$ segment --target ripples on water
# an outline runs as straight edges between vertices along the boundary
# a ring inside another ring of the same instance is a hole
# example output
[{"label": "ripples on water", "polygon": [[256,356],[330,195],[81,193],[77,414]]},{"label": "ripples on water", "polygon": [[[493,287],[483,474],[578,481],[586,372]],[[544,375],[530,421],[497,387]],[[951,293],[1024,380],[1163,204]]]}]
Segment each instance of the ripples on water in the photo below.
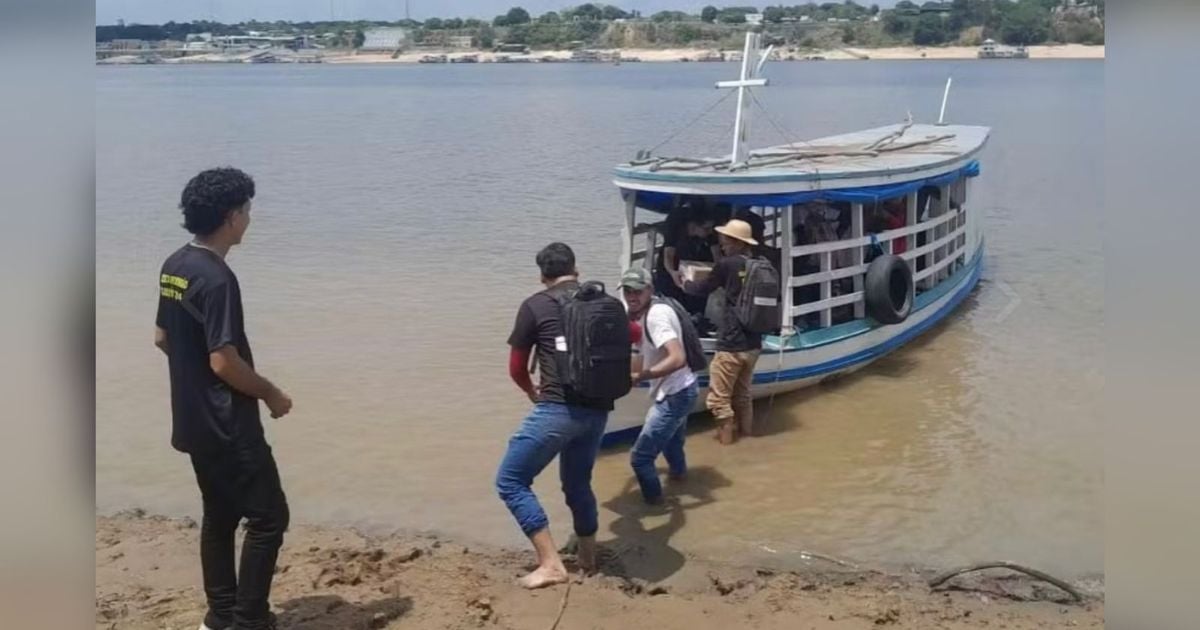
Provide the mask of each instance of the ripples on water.
[{"label": "ripples on water", "polygon": [[[247,323],[261,368],[293,393],[296,411],[269,428],[297,520],[436,530],[496,544],[520,544],[520,535],[490,487],[495,464],[527,404],[507,381],[505,340],[517,303],[537,287],[533,253],[551,239],[574,245],[584,274],[615,280],[622,206],[610,181],[612,165],[656,144],[719,96],[710,86],[735,71],[727,64],[568,66],[292,66],[100,68],[97,80],[97,502],[102,511],[135,504],[172,513],[196,513],[199,500],[185,460],[170,449],[165,364],[150,342],[158,264],[185,239],[174,203],[186,179],[202,168],[232,163],[255,175],[259,191],[248,241],[231,256],[246,295]],[[1050,570],[1074,575],[1102,571],[1102,461],[1099,434],[1103,268],[1099,228],[1102,62],[927,62],[771,64],[772,85],[760,95],[776,122],[755,118],[750,133],[760,145],[898,122],[910,109],[919,120],[935,119],[946,75],[955,76],[948,120],[994,127],[968,206],[986,212],[987,268],[981,288],[948,323],[912,346],[833,384],[776,399],[763,426],[770,435],[724,450],[698,431],[688,445],[694,475],[677,518],[635,519],[626,451],[606,452],[597,466],[595,487],[603,507],[602,537],[648,536],[669,553],[689,552],[731,560],[788,563],[805,548],[873,563],[937,565],[991,558],[1033,561]],[[732,100],[662,150],[713,155],[726,150]],[[570,529],[553,473],[537,482],[557,532]],[[1011,293],[1020,297],[1018,308],[1000,322]]]}]

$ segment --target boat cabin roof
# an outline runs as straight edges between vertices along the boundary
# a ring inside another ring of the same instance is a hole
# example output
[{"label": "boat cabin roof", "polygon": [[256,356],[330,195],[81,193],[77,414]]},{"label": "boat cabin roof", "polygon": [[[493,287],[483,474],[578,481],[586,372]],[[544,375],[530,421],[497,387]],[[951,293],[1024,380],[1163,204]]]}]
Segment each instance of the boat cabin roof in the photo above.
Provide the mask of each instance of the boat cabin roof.
[{"label": "boat cabin roof", "polygon": [[745,162],[731,165],[729,158],[647,157],[617,166],[614,183],[622,189],[655,193],[722,196],[739,195],[765,195],[884,186],[942,176],[971,167],[986,143],[991,129],[980,126],[915,124],[904,123],[752,151]]}]

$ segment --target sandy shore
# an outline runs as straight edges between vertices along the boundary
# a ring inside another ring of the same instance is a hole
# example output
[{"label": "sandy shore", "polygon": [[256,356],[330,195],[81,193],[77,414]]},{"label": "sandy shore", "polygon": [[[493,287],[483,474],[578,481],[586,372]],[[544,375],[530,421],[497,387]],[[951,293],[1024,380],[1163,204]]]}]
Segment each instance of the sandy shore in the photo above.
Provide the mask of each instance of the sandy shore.
[{"label": "sandy shore", "polygon": [[[977,48],[964,46],[936,47],[849,48],[809,52],[799,52],[791,54],[799,61],[809,56],[819,56],[829,60],[855,60],[865,58],[884,60],[952,59],[977,59]],[[393,58],[390,54],[363,53],[359,54],[331,53],[323,57],[326,63],[418,63],[422,57],[435,54],[445,54],[452,59],[473,53],[481,63],[494,62],[497,57],[526,58],[537,61],[546,58],[565,60],[570,59],[570,53],[565,51],[534,51],[527,55],[500,55],[493,53],[477,53],[461,51],[425,51],[404,53]],[[1053,46],[1034,46],[1029,48],[1030,58],[1035,59],[1104,59],[1106,47],[1070,44]],[[695,60],[708,51],[701,49],[624,49],[619,51],[611,50],[601,52],[620,53],[623,59],[636,58],[644,62],[678,62],[684,59]]]},{"label": "sandy shore", "polygon": [[[272,598],[282,628],[345,630],[361,628],[461,628],[548,629],[560,613],[559,629],[591,628],[621,630],[650,625],[663,630],[799,629],[908,628],[1103,628],[1105,604],[1097,597],[1077,605],[1051,587],[1002,574],[955,578],[956,590],[932,593],[919,574],[893,575],[828,565],[801,572],[781,572],[714,564],[690,557],[681,570],[656,584],[640,579],[649,551],[634,541],[604,547],[600,575],[576,578],[572,584],[530,593],[516,587],[513,579],[528,568],[529,553],[466,546],[430,535],[397,534],[370,539],[348,529],[292,526],[280,557]],[[96,520],[95,620],[97,629],[193,629],[205,612],[197,554],[197,524],[132,512]]]}]

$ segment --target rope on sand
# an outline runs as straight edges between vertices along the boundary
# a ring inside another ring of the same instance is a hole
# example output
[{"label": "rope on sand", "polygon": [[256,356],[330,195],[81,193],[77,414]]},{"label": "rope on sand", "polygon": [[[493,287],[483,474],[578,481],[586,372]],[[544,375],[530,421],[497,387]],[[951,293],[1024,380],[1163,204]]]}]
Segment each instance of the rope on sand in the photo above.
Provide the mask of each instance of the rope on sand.
[{"label": "rope on sand", "polygon": [[566,588],[563,595],[557,615],[553,622],[547,630],[556,630],[564,614],[566,608],[568,604],[568,600],[573,580],[569,579],[566,583]]},{"label": "rope on sand", "polygon": [[844,567],[856,570],[860,570],[860,566],[854,563],[839,559],[835,557],[811,551],[802,550],[798,554],[803,558],[810,558],[824,561]]},{"label": "rope on sand", "polygon": [[1071,595],[1078,602],[1082,602],[1085,598],[1079,591],[1066,582],[1040,571],[1006,561],[998,561],[996,562],[985,562],[953,570],[942,574],[929,581],[930,588],[935,589],[952,578],[965,573],[994,568],[1003,568],[1022,573],[1051,584]]}]

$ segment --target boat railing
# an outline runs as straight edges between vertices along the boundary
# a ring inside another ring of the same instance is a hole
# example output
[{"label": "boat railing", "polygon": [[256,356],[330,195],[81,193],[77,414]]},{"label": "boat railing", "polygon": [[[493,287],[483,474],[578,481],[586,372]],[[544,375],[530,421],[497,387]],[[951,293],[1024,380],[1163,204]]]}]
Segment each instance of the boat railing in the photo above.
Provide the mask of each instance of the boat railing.
[{"label": "boat railing", "polygon": [[[852,233],[850,238],[791,247],[790,261],[785,261],[784,277],[791,276],[786,285],[790,290],[785,292],[785,325],[809,314],[819,313],[820,327],[828,327],[834,323],[834,308],[853,306],[855,320],[865,317],[865,276],[869,268],[865,254],[868,248],[877,246],[885,253],[893,253],[893,244],[900,239],[906,239],[906,251],[896,254],[908,262],[914,271],[913,278],[918,290],[927,290],[951,275],[951,268],[956,262],[964,264],[967,229],[964,210],[960,204],[952,207],[947,203],[938,203],[939,209],[932,209],[930,218],[903,227],[872,234],[862,232],[862,204],[852,205]],[[799,275],[790,275],[797,260],[816,255],[820,271]],[[798,304],[793,303],[793,290],[811,286],[819,287],[819,299]],[[843,295],[833,295],[836,282],[853,278],[853,291]],[[844,252],[849,255],[850,263],[835,267],[835,257]],[[925,233],[925,243],[917,247],[917,237]],[[915,213],[915,199],[910,205],[910,213]]]},{"label": "boat railing", "polygon": [[666,220],[654,223],[640,223],[635,226],[632,233],[633,239],[644,236],[644,245],[639,249],[635,247],[631,253],[629,261],[630,265],[638,261],[645,260],[645,266],[652,271],[657,263],[655,258],[659,245],[659,238],[665,230]]}]

